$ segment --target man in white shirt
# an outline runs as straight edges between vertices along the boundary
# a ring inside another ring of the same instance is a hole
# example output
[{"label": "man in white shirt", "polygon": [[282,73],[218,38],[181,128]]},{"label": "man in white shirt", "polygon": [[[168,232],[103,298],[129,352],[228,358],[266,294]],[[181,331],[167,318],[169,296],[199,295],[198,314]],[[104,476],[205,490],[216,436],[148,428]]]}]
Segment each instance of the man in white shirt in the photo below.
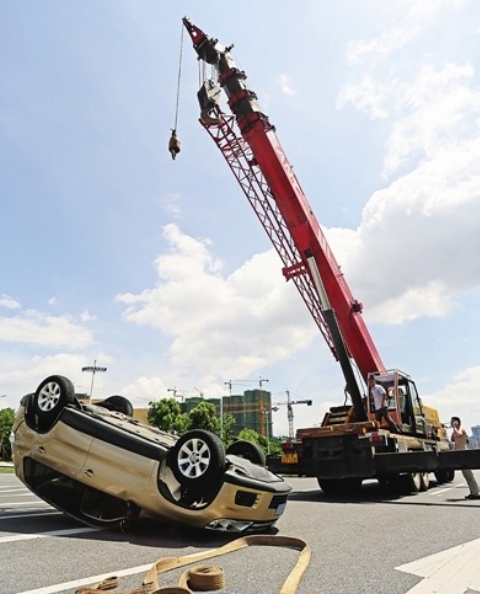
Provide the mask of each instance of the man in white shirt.
[{"label": "man in white shirt", "polygon": [[401,429],[397,425],[394,420],[390,417],[386,401],[386,392],[382,385],[377,382],[375,376],[369,375],[368,382],[369,391],[375,410],[375,418],[380,424],[383,418],[388,424],[391,431],[395,433],[401,433]]},{"label": "man in white shirt", "polygon": [[[468,438],[465,429],[461,427],[461,421],[459,417],[454,416],[451,419],[452,434],[451,439],[454,444],[454,450],[467,450]],[[480,490],[472,470],[468,469],[462,469],[462,473],[470,490],[470,494],[465,497],[467,499],[480,499]]]}]

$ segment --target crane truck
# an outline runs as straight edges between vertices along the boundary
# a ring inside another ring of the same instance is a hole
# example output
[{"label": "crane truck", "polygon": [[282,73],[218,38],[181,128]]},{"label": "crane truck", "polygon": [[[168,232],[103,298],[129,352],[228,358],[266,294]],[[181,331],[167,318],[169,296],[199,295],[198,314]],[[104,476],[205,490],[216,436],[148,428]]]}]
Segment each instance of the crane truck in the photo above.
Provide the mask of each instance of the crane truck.
[{"label": "crane truck", "polygon": [[[320,425],[298,429],[295,437],[282,443],[283,455],[268,457],[268,467],[275,472],[316,477],[321,490],[334,494],[349,493],[361,486],[363,480],[374,478],[401,492],[416,492],[429,488],[429,474],[433,472],[438,484],[453,480],[455,468],[480,468],[480,451],[453,451],[437,411],[422,402],[413,379],[401,370],[386,368],[362,317],[362,304],[353,297],[350,289],[279,140],[274,126],[260,108],[255,92],[248,86],[245,72],[237,68],[231,53],[233,45],[226,47],[205,33],[185,17],[182,22],[188,32],[200,62],[211,66],[212,76],[204,77],[197,95],[200,107],[200,123],[219,149],[277,252],[283,265],[282,271],[286,280],[293,282],[341,369],[345,380],[343,402],[327,410]],[[369,392],[365,388],[371,375],[385,389],[390,417],[395,421],[398,431],[377,420]],[[220,102],[223,90],[226,96],[228,111],[222,109]]]}]

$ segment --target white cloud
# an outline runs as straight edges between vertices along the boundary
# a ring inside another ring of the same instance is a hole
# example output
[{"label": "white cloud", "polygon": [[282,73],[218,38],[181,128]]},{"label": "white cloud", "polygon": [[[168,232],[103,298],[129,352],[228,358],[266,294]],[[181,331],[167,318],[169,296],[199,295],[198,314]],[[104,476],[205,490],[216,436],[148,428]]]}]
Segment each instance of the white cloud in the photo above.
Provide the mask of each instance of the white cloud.
[{"label": "white cloud", "polygon": [[266,365],[284,359],[294,350],[305,347],[316,331],[310,323],[293,286],[288,286],[282,278],[280,262],[273,251],[255,255],[227,278],[221,275],[221,264],[208,252],[207,244],[182,234],[176,227],[170,225],[165,231],[171,246],[168,254],[158,256],[155,261],[158,278],[156,286],[139,294],[124,294],[116,296],[118,301],[126,305],[124,315],[126,319],[138,324],[154,327],[173,336],[169,354],[174,365],[180,368],[202,369],[204,374],[230,374],[245,377]]},{"label": "white cloud", "polygon": [[[43,356],[25,357],[13,354],[2,353],[2,365],[0,369],[0,385],[8,397],[7,406],[16,407],[21,397],[25,394],[33,392],[44,379],[51,375],[63,375],[73,380],[77,393],[88,393],[90,388],[91,376],[82,373],[81,369],[86,363],[84,355],[59,353],[49,356]],[[98,376],[98,387],[102,388],[102,377]],[[102,356],[102,361],[110,360],[106,357]]]},{"label": "white cloud", "polygon": [[387,323],[399,323],[422,316],[445,316],[454,306],[455,296],[480,285],[480,260],[471,256],[480,252],[480,163],[478,159],[480,152],[480,138],[437,152],[430,161],[426,161],[413,172],[399,179],[383,190],[376,192],[365,206],[359,228],[354,231],[332,229],[327,231],[328,238],[347,278],[359,294],[356,298],[369,304],[369,312],[373,319]]},{"label": "white cloud", "polygon": [[295,95],[295,91],[292,85],[291,77],[286,74],[282,73],[279,78],[278,83],[282,92],[287,95]]},{"label": "white cloud", "polygon": [[440,13],[445,9],[456,8],[462,5],[463,0],[403,0],[390,4],[391,16],[391,24],[387,24],[377,37],[367,40],[352,40],[348,43],[346,55],[348,62],[353,65],[368,61],[373,62],[386,60],[394,52],[402,49],[420,34],[424,32],[429,23],[433,22],[436,13]]},{"label": "white cloud", "polygon": [[124,386],[121,391],[123,396],[128,398],[139,407],[148,407],[148,403],[151,402],[156,401],[164,397],[171,396],[168,392],[168,388],[160,377],[153,377],[140,376],[135,381]]},{"label": "white cloud", "polygon": [[21,306],[20,302],[16,299],[8,295],[4,294],[3,294],[1,295],[0,296],[0,307],[3,307],[9,309],[19,309]]},{"label": "white cloud", "polygon": [[448,384],[439,390],[431,393],[422,395],[424,402],[431,406],[435,407],[442,411],[442,419],[447,420],[454,416],[460,416],[463,424],[467,430],[474,424],[479,425],[478,412],[479,399],[478,390],[480,383],[480,366],[475,366],[464,370],[460,373]]},{"label": "white cloud", "polygon": [[180,205],[180,194],[169,194],[162,199],[162,205],[164,210],[171,215],[176,218],[182,215],[182,211]]},{"label": "white cloud", "polygon": [[336,108],[341,110],[349,103],[353,104],[358,110],[366,113],[373,119],[385,119],[389,117],[389,112],[386,105],[387,99],[391,96],[392,87],[397,83],[393,80],[377,82],[371,74],[366,74],[358,84],[354,85],[348,85],[343,87],[336,101]]},{"label": "white cloud", "polygon": [[451,296],[446,293],[445,288],[441,282],[430,282],[423,286],[409,288],[392,299],[388,299],[373,309],[370,318],[373,321],[378,321],[393,324],[400,324],[420,318],[425,317],[444,317],[451,311],[454,306]]},{"label": "white cloud", "polygon": [[[340,109],[349,102],[374,120],[382,119],[382,130],[386,137],[383,176],[393,180],[387,187],[374,193],[364,207],[360,226],[353,232],[335,229],[326,230],[348,280],[358,293],[357,298],[369,304],[369,319],[394,324],[427,316],[446,316],[456,308],[456,301],[462,293],[479,287],[480,281],[480,262],[475,256],[480,250],[480,91],[472,64],[440,61],[433,53],[423,60],[389,60],[387,72],[375,61],[370,62],[358,84],[345,87],[336,103]],[[411,3],[402,26],[409,27],[415,23],[426,24],[425,18],[437,10],[459,6],[459,2],[446,0],[442,3]],[[391,39],[385,34],[368,45],[357,45],[355,49],[383,53],[398,48],[417,32],[413,25],[411,32],[404,37],[399,33]],[[453,15],[445,10],[444,18]]]},{"label": "white cloud", "polygon": [[414,81],[410,83],[394,83],[391,88],[392,110],[395,116],[395,123],[387,142],[387,151],[384,161],[384,172],[387,176],[394,172],[412,156],[431,157],[438,151],[452,148],[458,151],[458,145],[462,139],[468,139],[478,134],[478,119],[480,115],[480,91],[470,86],[474,78],[473,68],[469,65],[458,65],[449,63],[439,70],[428,64],[422,67]]},{"label": "white cloud", "polygon": [[0,317],[0,341],[6,342],[32,344],[51,347],[61,347],[73,350],[85,347],[93,343],[93,336],[91,332],[80,325],[69,315],[53,316],[34,310],[26,310],[15,316],[9,317]]},{"label": "white cloud", "polygon": [[347,60],[350,64],[355,65],[368,59],[384,59],[395,50],[399,49],[406,45],[419,31],[418,25],[408,28],[404,24],[393,26],[388,28],[377,38],[369,40],[353,40],[348,43],[346,55]]},{"label": "white cloud", "polygon": [[82,322],[88,322],[93,321],[97,319],[96,316],[93,315],[88,312],[88,310],[85,310],[85,311],[81,313],[80,318]]}]

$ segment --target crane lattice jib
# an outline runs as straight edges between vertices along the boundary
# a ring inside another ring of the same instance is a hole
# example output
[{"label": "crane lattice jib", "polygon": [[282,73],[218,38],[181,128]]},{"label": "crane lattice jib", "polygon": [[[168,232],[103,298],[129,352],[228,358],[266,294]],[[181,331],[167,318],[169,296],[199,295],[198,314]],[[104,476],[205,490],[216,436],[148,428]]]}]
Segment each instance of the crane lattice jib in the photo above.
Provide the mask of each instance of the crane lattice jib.
[{"label": "crane lattice jib", "polygon": [[327,343],[335,356],[335,352],[330,333],[324,321],[318,297],[311,279],[306,273],[304,264],[283,220],[276,203],[265,179],[260,169],[252,165],[253,155],[250,147],[242,137],[237,135],[233,127],[235,120],[234,116],[221,113],[217,108],[218,123],[213,125],[206,125],[201,119],[200,121],[214,141],[224,157],[276,250],[284,266],[284,274],[287,279],[292,278],[307,307],[318,326]]},{"label": "crane lattice jib", "polygon": [[[208,80],[198,92],[201,109],[201,122],[219,148],[248,199],[284,264],[283,272],[287,280],[292,279],[333,353],[335,354],[330,333],[323,317],[321,303],[306,259],[313,256],[330,303],[335,311],[346,347],[365,379],[371,371],[386,370],[361,315],[362,306],[353,297],[326,239],[280,143],[273,126],[258,107],[256,94],[247,87],[245,73],[237,69],[230,54],[230,48],[225,48],[185,18],[184,22],[199,58],[216,67],[219,81]],[[226,93],[229,106],[234,116],[222,113],[217,100],[219,92],[218,84]],[[240,136],[233,130],[236,123]]]}]

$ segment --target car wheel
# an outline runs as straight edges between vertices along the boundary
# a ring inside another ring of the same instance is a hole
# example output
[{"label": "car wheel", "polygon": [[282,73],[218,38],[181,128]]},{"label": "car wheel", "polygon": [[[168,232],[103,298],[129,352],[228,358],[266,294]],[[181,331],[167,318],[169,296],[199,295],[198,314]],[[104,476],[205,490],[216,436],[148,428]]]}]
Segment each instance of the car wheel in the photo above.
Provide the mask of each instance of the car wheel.
[{"label": "car wheel", "polygon": [[133,417],[134,410],[133,406],[130,401],[126,398],[120,395],[114,395],[107,398],[101,402],[96,404],[109,410],[118,412],[122,413],[127,416]]},{"label": "car wheel", "polygon": [[226,451],[226,455],[232,454],[246,459],[255,464],[266,466],[266,457],[264,452],[260,446],[247,440],[237,440],[228,447]]},{"label": "car wheel", "polygon": [[40,383],[33,397],[33,411],[41,421],[51,426],[62,409],[67,405],[75,402],[75,389],[73,384],[68,378],[58,375],[54,375],[48,377]]},{"label": "car wheel", "polygon": [[181,436],[171,450],[170,461],[171,468],[174,475],[178,482],[183,485],[200,485],[215,480],[224,471],[226,462],[225,450],[221,441],[216,435],[208,431],[202,430],[192,430]]}]

